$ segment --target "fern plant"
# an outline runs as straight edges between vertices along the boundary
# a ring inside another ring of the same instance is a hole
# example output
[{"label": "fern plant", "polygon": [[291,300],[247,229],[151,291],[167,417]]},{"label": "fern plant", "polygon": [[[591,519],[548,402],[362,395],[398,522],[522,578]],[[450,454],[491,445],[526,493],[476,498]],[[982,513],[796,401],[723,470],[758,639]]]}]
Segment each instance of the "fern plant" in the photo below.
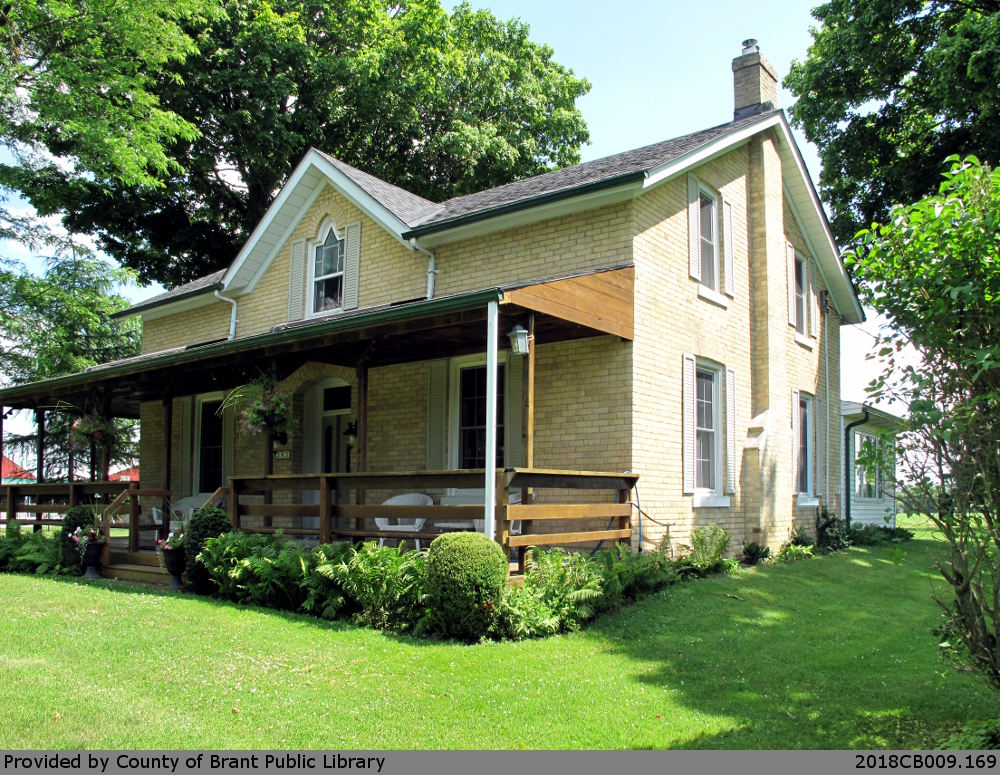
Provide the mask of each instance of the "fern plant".
[{"label": "fern plant", "polygon": [[574,630],[596,614],[599,602],[603,596],[603,581],[600,568],[595,560],[585,555],[557,548],[549,550],[534,549],[530,568],[525,576],[524,593],[532,596],[557,619],[561,630]]},{"label": "fern plant", "polygon": [[21,530],[20,524],[16,522],[11,522],[7,527],[4,535],[0,537],[0,570],[13,570],[12,565],[18,551],[27,539],[27,536]]},{"label": "fern plant", "polygon": [[415,626],[424,616],[423,604],[424,600],[423,585],[426,573],[426,554],[421,552],[405,552],[403,543],[398,547],[380,547],[376,541],[369,541],[352,550],[348,558],[337,564],[336,571],[346,595],[356,603],[359,609],[354,618],[358,623],[385,630],[402,631]]},{"label": "fern plant", "polygon": [[327,619],[334,619],[344,611],[347,603],[342,584],[342,580],[337,571],[337,566],[348,558],[352,549],[349,543],[322,544],[313,550],[311,560],[311,572],[302,582],[305,598],[300,606],[302,611]]},{"label": "fern plant", "polygon": [[715,524],[700,526],[694,529],[691,534],[691,550],[689,558],[693,566],[703,574],[721,569],[723,564],[723,558],[730,542],[730,537],[728,533]]},{"label": "fern plant", "polygon": [[60,562],[62,554],[62,530],[56,530],[52,538],[48,538],[44,532],[31,532],[16,550],[9,565],[10,569],[15,571],[40,574],[57,573],[60,569]]},{"label": "fern plant", "polygon": [[239,567],[241,562],[255,555],[277,554],[280,534],[264,535],[240,532],[231,532],[207,539],[197,557],[199,563],[214,584],[218,596],[237,602],[248,602],[248,592],[244,584],[244,576]]},{"label": "fern plant", "polygon": [[234,578],[246,601],[251,604],[286,610],[298,610],[306,598],[304,583],[311,573],[311,552],[304,544],[289,542],[279,545],[269,545],[239,560],[229,575]]}]

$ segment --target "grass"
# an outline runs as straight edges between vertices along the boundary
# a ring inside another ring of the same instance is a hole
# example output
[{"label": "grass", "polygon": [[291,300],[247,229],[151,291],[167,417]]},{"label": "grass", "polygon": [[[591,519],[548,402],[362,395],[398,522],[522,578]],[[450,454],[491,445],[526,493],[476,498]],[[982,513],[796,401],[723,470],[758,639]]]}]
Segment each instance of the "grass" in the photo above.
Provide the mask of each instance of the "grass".
[{"label": "grass", "polygon": [[976,677],[942,664],[931,629],[940,616],[929,595],[940,583],[932,563],[943,547],[924,530],[917,539],[899,548],[862,549],[790,565],[771,565],[674,587],[572,635],[531,642],[465,646],[424,641],[183,595],[150,592],[111,582],[57,581],[13,575],[0,576],[0,643],[0,748],[663,748],[919,748],[929,746],[962,721],[998,716],[997,695]]}]

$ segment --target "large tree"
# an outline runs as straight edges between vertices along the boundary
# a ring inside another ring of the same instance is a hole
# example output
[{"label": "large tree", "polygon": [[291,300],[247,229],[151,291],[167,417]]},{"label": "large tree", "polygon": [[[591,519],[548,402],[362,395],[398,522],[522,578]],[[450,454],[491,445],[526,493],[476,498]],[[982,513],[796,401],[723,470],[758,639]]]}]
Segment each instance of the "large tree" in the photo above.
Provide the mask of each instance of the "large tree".
[{"label": "large tree", "polygon": [[[13,385],[80,372],[90,366],[138,354],[140,331],[136,321],[113,319],[113,314],[129,306],[128,300],[116,294],[115,289],[134,280],[133,272],[115,268],[77,246],[65,254],[49,258],[44,275],[33,275],[21,263],[0,258],[0,384]],[[66,406],[47,413],[45,458],[47,479],[62,478],[67,474],[71,447],[75,445],[77,475],[90,467],[90,447],[78,433],[75,439],[69,428],[78,418],[99,418],[100,406]],[[111,448],[111,462],[132,466],[136,455],[133,421],[115,420],[114,431],[106,438]],[[4,442],[28,452],[34,452],[36,432],[8,437]]]},{"label": "large tree", "polygon": [[24,193],[41,213],[61,213],[69,231],[96,234],[101,248],[145,279],[175,284],[227,265],[304,152],[312,145],[422,196],[439,200],[577,162],[588,131],[575,102],[590,86],[553,60],[551,48],[530,41],[528,27],[516,20],[504,22],[463,4],[449,15],[436,0],[411,0],[390,3],[365,0],[227,0],[224,15],[207,24],[186,27],[197,44],[197,54],[163,68],[153,91],[160,105],[199,130],[196,136],[179,136],[170,148],[158,187],[54,163],[0,167],[0,180]]},{"label": "large tree", "polygon": [[[895,494],[907,512],[928,514],[944,536],[950,551],[939,567],[952,592],[939,598],[947,612],[955,646],[994,687],[1000,690],[1000,306],[1000,174],[970,158],[960,162],[957,156],[937,194],[893,211],[888,221],[862,233],[861,246],[847,258],[860,285],[862,300],[886,316],[891,326],[881,334],[880,349],[889,366],[871,388],[874,399],[895,397],[909,406],[908,432],[901,437],[901,465],[895,477]],[[899,358],[910,347],[919,358]]]},{"label": "large tree", "polygon": [[985,162],[1000,162],[1000,3],[994,0],[831,0],[812,11],[820,26],[812,30],[813,42],[804,61],[794,62],[784,84],[798,97],[791,109],[792,119],[818,147],[823,167],[820,180],[823,198],[832,209],[835,234],[844,245],[853,238],[857,230],[877,220],[884,221],[891,205],[910,202],[936,191],[940,166],[950,153],[975,154]]}]

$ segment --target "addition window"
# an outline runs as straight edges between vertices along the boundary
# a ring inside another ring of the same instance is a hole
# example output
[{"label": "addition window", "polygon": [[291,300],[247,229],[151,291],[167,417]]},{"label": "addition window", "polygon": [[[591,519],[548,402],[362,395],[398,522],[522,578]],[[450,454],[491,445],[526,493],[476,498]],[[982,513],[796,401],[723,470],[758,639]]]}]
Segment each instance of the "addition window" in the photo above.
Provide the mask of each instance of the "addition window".
[{"label": "addition window", "polygon": [[795,300],[795,328],[798,333],[804,335],[806,331],[806,293],[805,266],[802,259],[796,256],[794,264]]},{"label": "addition window", "polygon": [[313,297],[312,312],[317,313],[341,308],[343,304],[344,260],[344,239],[338,237],[334,229],[330,228],[324,241],[314,247],[313,274]]},{"label": "addition window", "polygon": [[719,375],[715,370],[698,367],[696,374],[696,418],[695,483],[696,489],[713,492],[718,491],[720,454],[719,449],[721,418],[719,395]]},{"label": "addition window", "polygon": [[[461,368],[458,376],[459,400],[458,413],[458,468],[486,468],[486,429],[487,419],[486,410],[487,366],[481,365]],[[499,365],[497,372],[497,440],[495,465],[504,466],[505,366]]]},{"label": "addition window", "polygon": [[879,491],[878,470],[862,463],[865,462],[878,460],[879,447],[878,438],[870,434],[855,433],[855,495],[859,498],[875,499],[879,497]]},{"label": "addition window", "polygon": [[797,478],[799,494],[812,495],[813,491],[813,446],[812,442],[813,432],[813,402],[812,398],[801,396],[799,402],[799,436],[798,467]]},{"label": "addition window", "polygon": [[700,218],[701,284],[714,291],[719,291],[719,275],[717,213],[717,199],[703,190],[699,194]]}]

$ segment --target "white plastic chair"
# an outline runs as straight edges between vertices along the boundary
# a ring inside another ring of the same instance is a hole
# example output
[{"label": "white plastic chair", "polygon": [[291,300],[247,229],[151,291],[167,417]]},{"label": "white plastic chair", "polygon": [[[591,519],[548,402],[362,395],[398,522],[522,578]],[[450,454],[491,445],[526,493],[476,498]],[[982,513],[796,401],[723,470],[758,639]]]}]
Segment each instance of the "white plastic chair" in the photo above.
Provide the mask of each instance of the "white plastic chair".
[{"label": "white plastic chair", "polygon": [[[377,530],[391,532],[419,532],[427,521],[423,518],[397,518],[395,523],[390,523],[390,517],[375,517]],[[428,495],[421,493],[408,493],[391,497],[384,501],[382,505],[433,505],[433,499]],[[420,550],[421,546],[420,539],[415,539],[416,550]],[[384,545],[385,537],[380,537],[379,542],[380,546]]]}]

